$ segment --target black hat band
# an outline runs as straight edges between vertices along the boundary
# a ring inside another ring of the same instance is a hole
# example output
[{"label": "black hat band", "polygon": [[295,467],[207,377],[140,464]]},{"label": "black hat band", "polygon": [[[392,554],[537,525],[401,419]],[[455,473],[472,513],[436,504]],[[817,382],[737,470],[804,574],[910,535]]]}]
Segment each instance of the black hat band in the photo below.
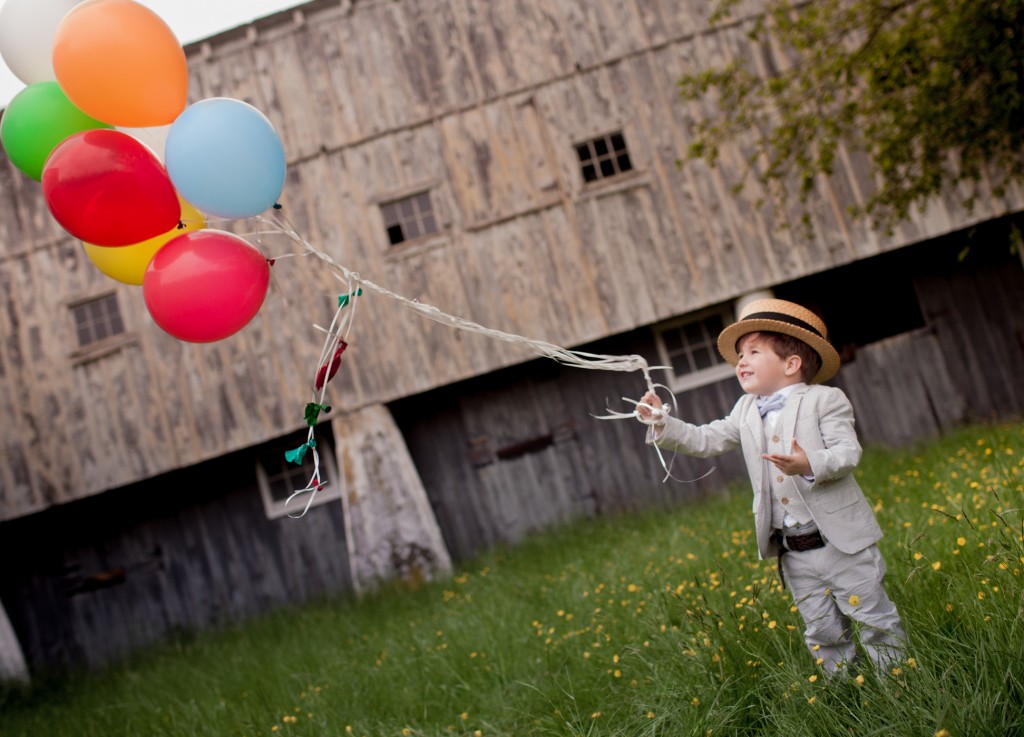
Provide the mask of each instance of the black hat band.
[{"label": "black hat band", "polygon": [[824,339],[825,337],[820,331],[810,324],[799,319],[786,314],[774,312],[758,312],[743,317],[742,321],[761,319],[768,319],[783,322],[807,330]]}]

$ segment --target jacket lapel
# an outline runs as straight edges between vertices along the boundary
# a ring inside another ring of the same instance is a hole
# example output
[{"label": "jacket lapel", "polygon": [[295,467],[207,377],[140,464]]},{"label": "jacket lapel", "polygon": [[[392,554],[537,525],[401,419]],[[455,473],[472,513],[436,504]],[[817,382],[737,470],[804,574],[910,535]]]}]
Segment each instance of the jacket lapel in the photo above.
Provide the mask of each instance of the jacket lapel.
[{"label": "jacket lapel", "polygon": [[762,420],[757,407],[756,399],[752,396],[745,414],[743,430],[752,442],[744,447],[751,450],[745,450],[748,469],[750,473],[753,487],[759,495],[763,487],[763,475],[766,462],[761,457],[766,451]]}]

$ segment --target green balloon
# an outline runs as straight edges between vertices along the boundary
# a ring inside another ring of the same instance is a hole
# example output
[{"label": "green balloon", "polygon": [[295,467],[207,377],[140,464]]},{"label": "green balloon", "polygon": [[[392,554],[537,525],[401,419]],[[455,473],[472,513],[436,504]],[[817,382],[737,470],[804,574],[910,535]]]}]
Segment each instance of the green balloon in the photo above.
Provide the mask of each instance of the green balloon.
[{"label": "green balloon", "polygon": [[46,81],[30,85],[17,94],[10,103],[0,120],[0,140],[8,156],[17,168],[36,181],[40,181],[45,162],[55,147],[72,134],[85,130],[114,127],[86,115],[72,104],[55,81]]}]

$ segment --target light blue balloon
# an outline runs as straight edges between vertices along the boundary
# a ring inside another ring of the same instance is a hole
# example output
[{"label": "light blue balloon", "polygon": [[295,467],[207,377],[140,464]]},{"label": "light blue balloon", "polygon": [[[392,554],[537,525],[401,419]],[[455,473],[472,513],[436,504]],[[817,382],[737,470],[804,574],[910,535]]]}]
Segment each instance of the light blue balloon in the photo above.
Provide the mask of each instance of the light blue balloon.
[{"label": "light blue balloon", "polygon": [[165,159],[168,175],[180,196],[205,213],[224,218],[254,217],[276,204],[284,187],[286,164],[282,142],[268,118],[253,106],[233,98],[207,98],[187,107],[172,124],[165,144]]}]

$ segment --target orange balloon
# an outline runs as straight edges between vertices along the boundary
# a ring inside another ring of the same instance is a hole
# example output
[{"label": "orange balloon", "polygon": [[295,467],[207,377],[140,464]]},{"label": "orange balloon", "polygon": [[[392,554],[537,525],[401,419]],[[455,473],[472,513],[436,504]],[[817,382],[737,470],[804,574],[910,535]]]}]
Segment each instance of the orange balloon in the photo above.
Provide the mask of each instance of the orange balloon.
[{"label": "orange balloon", "polygon": [[53,46],[53,65],[57,80],[69,100],[86,114],[112,125],[130,127],[149,127],[171,124],[187,105],[188,78],[186,57],[180,43],[165,22],[151,10],[132,0],[86,0],[69,11],[58,27]]}]

